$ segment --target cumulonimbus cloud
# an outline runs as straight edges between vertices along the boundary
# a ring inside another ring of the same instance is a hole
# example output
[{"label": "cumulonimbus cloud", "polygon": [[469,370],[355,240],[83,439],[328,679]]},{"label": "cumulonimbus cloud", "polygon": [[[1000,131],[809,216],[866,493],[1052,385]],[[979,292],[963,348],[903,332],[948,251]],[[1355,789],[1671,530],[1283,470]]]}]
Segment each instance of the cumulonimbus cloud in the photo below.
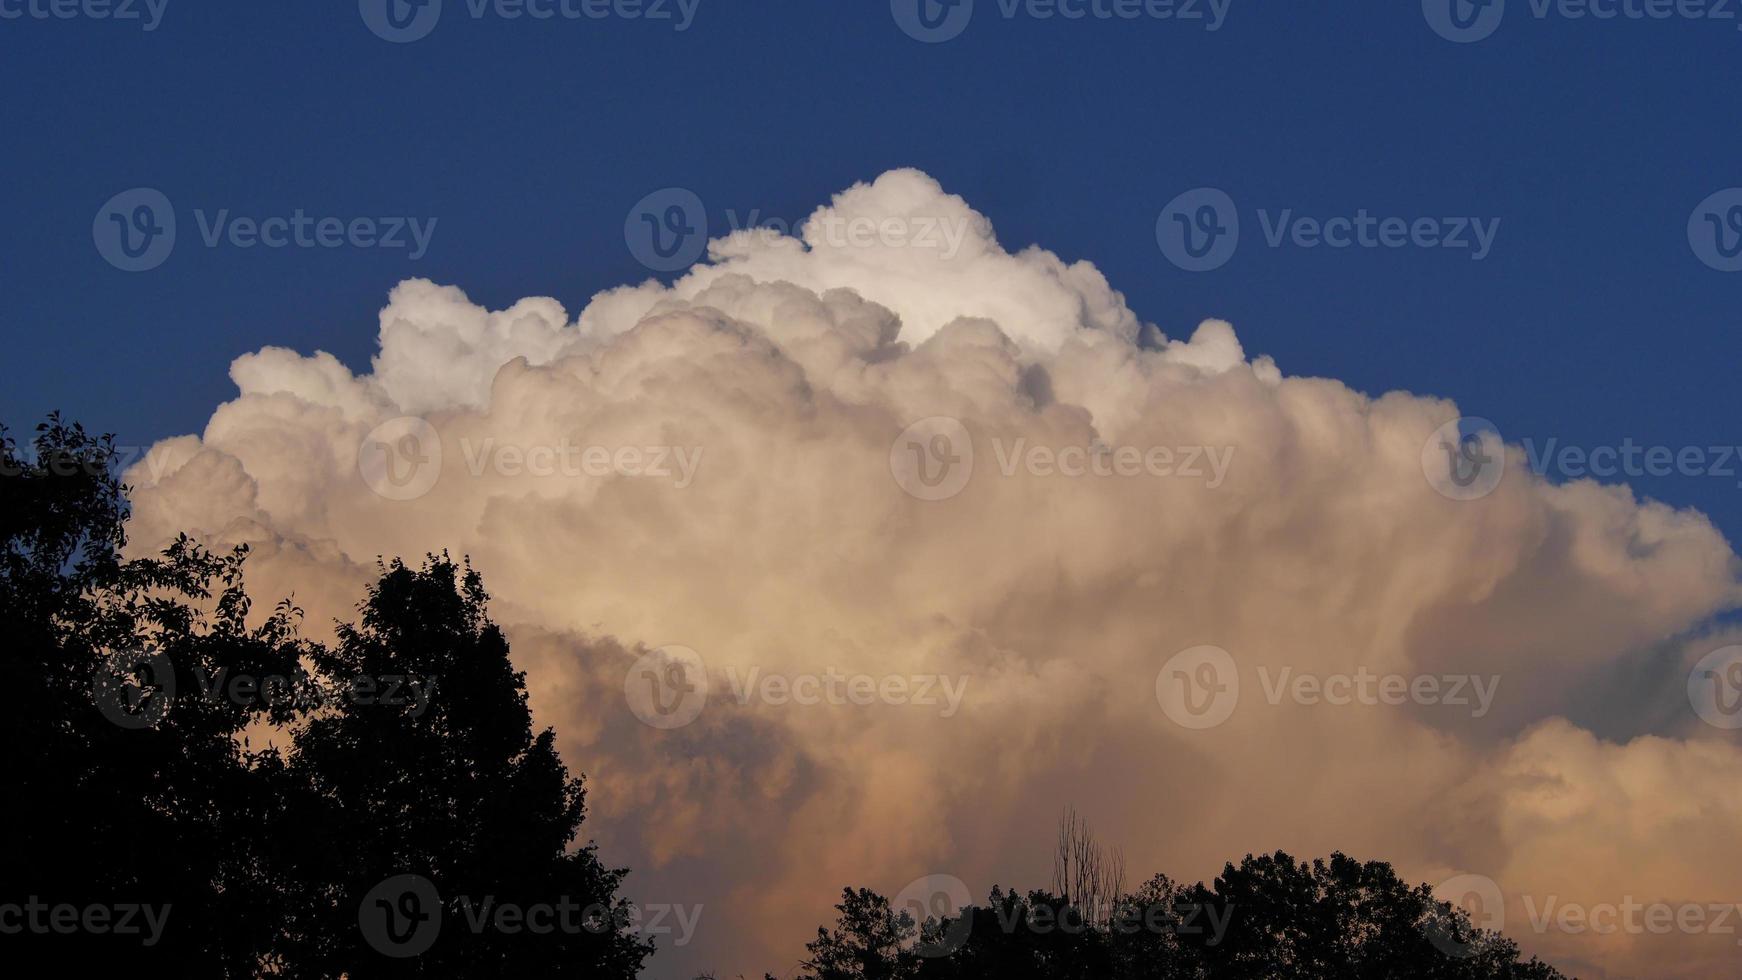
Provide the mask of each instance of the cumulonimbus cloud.
[{"label": "cumulonimbus cloud", "polygon": [[[1729,733],[1670,703],[1696,660],[1728,639],[1708,625],[1741,596],[1733,550],[1703,515],[1637,499],[1626,487],[1547,483],[1515,461],[1489,494],[1467,501],[1439,491],[1423,451],[1458,408],[1406,392],[1370,397],[1331,379],[1289,377],[1214,320],[1180,341],[1141,321],[1091,264],[999,245],[986,218],[911,169],[842,192],[793,238],[746,230],[711,243],[709,259],[669,286],[652,281],[603,293],[576,317],[545,297],[489,312],[456,288],[413,279],[392,290],[372,371],[358,375],[331,356],[268,348],[234,362],[238,398],[217,408],[202,434],[163,441],[133,470],[135,548],[186,530],[217,544],[250,542],[252,592],[296,595],[315,624],[348,614],[378,555],[469,554],[484,574],[543,723],[557,726],[569,763],[590,776],[593,833],[643,901],[703,904],[694,946],[658,956],[653,974],[787,972],[846,883],[896,892],[916,877],[948,873],[971,886],[1046,884],[1056,809],[1069,800],[1126,852],[1131,869],[1196,880],[1249,850],[1383,857],[1416,881],[1485,875],[1505,894],[1508,931],[1585,975],[1707,976],[1737,955],[1736,934],[1540,928],[1542,906],[1742,901],[1742,753]],[[625,688],[651,648],[688,648],[707,673],[706,700],[686,725],[646,725]],[[1240,689],[1219,723],[1193,728],[1165,710],[1166,666],[1183,650],[1225,650]],[[1433,695],[1382,696],[1386,677],[1436,685]],[[853,219],[886,233],[851,238],[832,232]],[[416,470],[384,486],[384,466]]]}]

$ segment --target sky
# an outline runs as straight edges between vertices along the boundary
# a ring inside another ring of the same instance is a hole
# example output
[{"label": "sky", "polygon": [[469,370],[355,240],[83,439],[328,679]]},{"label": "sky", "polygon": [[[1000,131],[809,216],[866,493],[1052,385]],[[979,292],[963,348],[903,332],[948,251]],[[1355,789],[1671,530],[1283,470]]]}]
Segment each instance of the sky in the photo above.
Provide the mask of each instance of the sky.
[{"label": "sky", "polygon": [[[1199,21],[1005,18],[992,0],[948,43],[921,44],[902,32],[886,3],[700,2],[686,31],[672,21],[472,18],[459,0],[425,39],[400,45],[378,39],[351,4],[168,2],[159,22],[19,19],[0,22],[0,103],[11,171],[0,198],[19,231],[0,243],[0,317],[12,366],[0,414],[16,430],[55,408],[137,444],[197,429],[204,408],[228,395],[227,362],[266,343],[327,351],[359,367],[372,351],[372,313],[393,283],[413,275],[458,282],[487,303],[548,294],[577,309],[593,292],[647,274],[623,244],[623,216],[647,193],[673,185],[696,191],[716,228],[753,213],[793,222],[833,191],[896,166],[918,166],[986,211],[1009,246],[1043,242],[1063,256],[1097,262],[1149,322],[1180,331],[1211,315],[1237,323],[1248,345],[1296,373],[1336,376],[1369,393],[1399,388],[1453,397],[1515,440],[1717,446],[1735,443],[1735,304],[1742,281],[1701,264],[1686,239],[1687,216],[1710,193],[1742,183],[1742,134],[1735,125],[1736,21],[1539,19],[1519,0],[1490,38],[1460,45],[1436,35],[1416,3],[1230,3],[1216,31]],[[114,193],[157,187],[183,212],[436,219],[428,250],[204,247],[191,213],[173,257],[147,275],[118,272],[93,248],[91,218]],[[1256,209],[1305,215],[1474,216],[1501,221],[1490,256],[1440,249],[1265,248]],[[1245,248],[1215,272],[1184,273],[1155,248],[1155,217],[1179,192],[1220,187],[1247,212]],[[1742,528],[1737,479],[1646,477],[1642,491],[1711,512],[1733,538]]]},{"label": "sky", "polygon": [[[1250,849],[1393,859],[1411,880],[1490,882],[1532,948],[1594,976],[1651,968],[1697,978],[1736,954],[1724,937],[1584,936],[1527,927],[1538,900],[1732,902],[1742,746],[1692,698],[1692,681],[1733,665],[1742,513],[1733,314],[1742,284],[1742,135],[1735,127],[1737,18],[1592,18],[1522,0],[1480,7],[1408,3],[1193,5],[1194,17],[1041,17],[1044,7],[892,3],[667,4],[671,17],[522,17],[456,0],[400,29],[373,3],[208,5],[174,0],[131,21],[0,0],[0,105],[8,140],[0,311],[9,356],[0,419],[20,432],[54,409],[153,453],[133,473],[138,548],[187,529],[215,543],[251,543],[251,588],[296,593],[317,625],[348,613],[377,556],[450,547],[479,561],[540,713],[594,788],[588,830],[635,872],[638,900],[707,902],[695,945],[656,957],[654,977],[702,966],[783,975],[843,884],[1044,884],[1047,827],[1033,824],[1034,799],[1075,801],[1139,868],[1194,881]],[[1268,694],[1283,667],[1323,678],[1360,671],[1474,681],[1471,710],[1441,697],[1342,710]],[[795,707],[744,680],[756,676],[929,679],[958,702]],[[712,687],[704,712],[667,729],[624,679],[692,655]],[[1165,680],[1203,670],[1237,674],[1245,692],[1207,732],[1182,721]],[[544,479],[480,446],[556,449],[578,432],[612,462]],[[422,485],[370,470],[367,449],[410,437],[444,451]],[[1134,479],[1058,479],[1065,448],[1133,451]],[[1507,446],[1505,474],[1466,482],[1440,453],[1448,434],[1465,462]],[[960,485],[930,479],[966,436],[978,460]],[[1630,448],[1637,471],[1581,482],[1589,461]],[[1147,452],[1202,455],[1202,475],[1157,474]],[[670,451],[663,475],[624,449]],[[792,238],[731,232],[771,220]],[[256,240],[277,219],[283,248]]]}]

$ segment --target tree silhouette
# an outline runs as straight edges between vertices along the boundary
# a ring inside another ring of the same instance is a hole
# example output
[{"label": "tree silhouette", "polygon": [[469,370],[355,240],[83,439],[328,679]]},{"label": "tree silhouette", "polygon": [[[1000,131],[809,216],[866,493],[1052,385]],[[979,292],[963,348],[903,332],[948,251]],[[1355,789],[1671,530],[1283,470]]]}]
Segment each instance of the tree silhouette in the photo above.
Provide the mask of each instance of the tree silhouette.
[{"label": "tree silhouette", "polygon": [[[0,618],[8,644],[0,776],[14,803],[3,811],[6,848],[0,849],[0,905],[17,933],[0,936],[9,966],[37,962],[77,976],[134,972],[183,978],[576,975],[612,980],[632,978],[652,948],[629,933],[626,903],[614,896],[623,873],[602,867],[591,847],[571,849],[585,812],[583,788],[558,759],[550,729],[533,735],[522,675],[511,669],[505,638],[485,613],[487,598],[476,572],[433,557],[420,571],[390,562],[333,650],[298,639],[299,612],[286,601],[254,628],[242,577],[246,548],[216,556],[183,537],[157,557],[123,559],[127,507],[112,441],[51,417],[25,451],[0,430]],[[441,899],[441,921],[422,955],[393,957],[366,928],[370,894],[405,873],[420,876]],[[248,734],[258,727],[289,746],[251,750]],[[139,906],[128,918],[134,933],[116,933],[124,909]]]},{"label": "tree silhouette", "polygon": [[804,980],[848,980],[877,977],[929,980],[1388,980],[1407,977],[1428,980],[1565,980],[1559,972],[1535,959],[1521,963],[1515,942],[1472,926],[1466,913],[1434,898],[1428,886],[1408,887],[1386,863],[1356,861],[1341,854],[1305,865],[1280,852],[1229,865],[1213,883],[1182,888],[1161,875],[1123,897],[1104,920],[1049,892],[1032,892],[1026,898],[994,887],[986,905],[963,910],[960,916],[917,924],[874,892],[848,890],[836,930],[821,930],[804,965]]},{"label": "tree silhouette", "polygon": [[[569,851],[584,816],[584,791],[556,755],[552,730],[533,734],[522,674],[511,669],[506,639],[486,615],[487,597],[476,571],[457,568],[444,555],[415,570],[391,561],[363,604],[360,624],[341,628],[338,646],[314,656],[318,675],[338,690],[373,681],[377,696],[341,699],[330,711],[316,714],[296,731],[292,757],[276,779],[287,786],[274,821],[290,844],[280,856],[291,897],[282,958],[302,977],[537,976],[633,977],[652,948],[626,933],[627,903],[613,897],[624,872],[603,868],[591,847]],[[360,909],[378,885],[403,874],[427,880],[440,898],[440,928],[428,950],[415,957],[392,958],[358,929]],[[499,923],[494,916],[504,907],[550,909],[541,932],[532,921]],[[397,681],[401,703],[384,703],[385,691]]]},{"label": "tree silhouette", "polygon": [[1307,865],[1279,852],[1273,855],[1247,856],[1238,867],[1230,864],[1212,884],[1194,886],[1180,893],[1184,906],[1202,908],[1205,921],[1223,920],[1231,925],[1219,941],[1208,931],[1181,932],[1180,940],[1198,955],[1210,975],[1220,978],[1380,978],[1406,976],[1451,980],[1550,980],[1561,975],[1540,961],[1519,962],[1517,944],[1497,934],[1472,927],[1466,913],[1434,898],[1430,886],[1408,887],[1385,862],[1359,862],[1339,853]]},{"label": "tree silhouette", "polygon": [[1090,825],[1072,808],[1067,808],[1061,817],[1054,861],[1053,887],[1056,893],[1097,924],[1105,924],[1124,888],[1125,865],[1123,852],[1116,848],[1103,847],[1096,839]]},{"label": "tree silhouette", "polygon": [[915,975],[920,959],[911,947],[917,933],[916,924],[907,912],[893,909],[886,898],[865,889],[847,888],[836,908],[839,914],[837,928],[832,931],[819,927],[817,939],[806,946],[809,956],[803,963],[808,980],[904,980]]},{"label": "tree silhouette", "polygon": [[[0,850],[0,902],[43,911],[5,940],[9,952],[74,972],[161,967],[180,977],[250,976],[271,924],[257,915],[268,901],[256,853],[261,814],[250,751],[237,741],[246,725],[273,712],[268,704],[196,696],[220,672],[293,674],[300,649],[293,639],[293,610],[283,606],[255,630],[244,625],[250,607],[241,582],[243,550],[219,557],[181,538],[159,557],[124,561],[126,505],[113,465],[113,443],[51,416],[25,453],[0,430],[0,628],[7,640],[6,707],[0,714],[0,777],[13,801],[4,811],[5,848]],[[56,908],[77,916],[55,923]],[[141,699],[133,681],[154,693]],[[153,926],[144,907],[163,917]]]}]

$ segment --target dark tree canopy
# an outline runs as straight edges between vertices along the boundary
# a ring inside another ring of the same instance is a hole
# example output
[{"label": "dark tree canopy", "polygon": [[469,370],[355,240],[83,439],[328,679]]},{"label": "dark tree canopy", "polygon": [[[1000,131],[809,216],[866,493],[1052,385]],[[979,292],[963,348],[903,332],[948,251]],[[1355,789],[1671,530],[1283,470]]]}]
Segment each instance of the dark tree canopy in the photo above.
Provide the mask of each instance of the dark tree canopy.
[{"label": "dark tree canopy", "polygon": [[[15,804],[5,809],[6,846],[0,856],[0,901],[169,907],[154,944],[146,947],[136,935],[23,933],[5,937],[8,946],[54,963],[100,969],[159,964],[184,977],[251,976],[255,954],[269,940],[271,923],[256,914],[266,899],[257,862],[262,799],[251,753],[237,743],[258,708],[185,696],[152,727],[124,728],[103,713],[123,706],[118,681],[133,674],[132,656],[151,648],[165,659],[139,671],[142,681],[190,693],[222,667],[264,674],[293,672],[298,655],[288,606],[252,630],[244,622],[250,606],[241,586],[242,551],[216,556],[182,538],[156,558],[123,560],[125,500],[112,468],[113,444],[53,418],[39,429],[32,452],[24,455],[10,438],[0,439],[0,624],[7,641],[7,710],[0,713],[0,735],[13,750],[0,754],[0,776]],[[160,672],[173,664],[173,680]]]},{"label": "dark tree canopy", "polygon": [[1041,890],[1024,896],[994,888],[986,904],[922,923],[872,891],[846,890],[835,929],[820,929],[803,964],[802,980],[1397,980],[1565,980],[1560,973],[1537,960],[1521,961],[1515,942],[1471,926],[1466,912],[1434,899],[1428,886],[1409,887],[1383,862],[1359,862],[1341,854],[1307,864],[1280,853],[1247,857],[1210,883],[1181,887],[1160,875],[1118,901],[1111,914],[1086,914],[1062,898]]},{"label": "dark tree canopy", "polygon": [[[296,733],[294,756],[282,774],[289,786],[276,817],[284,840],[318,845],[296,848],[287,856],[293,925],[284,945],[290,961],[313,967],[307,975],[474,977],[570,976],[632,977],[652,947],[625,938],[614,925],[627,921],[622,902],[613,897],[624,873],[603,868],[591,847],[570,849],[584,815],[584,792],[556,755],[554,731],[533,732],[522,675],[510,667],[506,638],[485,613],[486,597],[478,574],[440,558],[417,570],[390,562],[362,607],[361,624],[342,628],[336,649],[316,652],[315,663],[325,677],[382,679],[411,690],[434,683],[435,693],[396,705],[342,700],[337,711],[308,720]],[[380,882],[407,873],[429,881],[441,898],[441,929],[432,946],[415,958],[387,959],[376,956],[357,927],[359,905]],[[502,906],[555,908],[570,905],[569,929],[496,928],[486,919]]]},{"label": "dark tree canopy", "polygon": [[[111,442],[51,417],[27,449],[0,435],[0,626],[7,640],[7,710],[0,714],[0,777],[14,804],[4,809],[5,848],[0,850],[0,901],[44,925],[1,937],[7,964],[45,963],[70,976],[127,971],[177,977],[572,976],[633,978],[651,947],[628,934],[615,892],[624,873],[603,868],[591,847],[574,847],[584,815],[584,792],[555,753],[553,731],[532,732],[522,675],[514,671],[477,574],[440,557],[415,570],[392,561],[332,650],[298,639],[300,612],[286,602],[252,628],[242,578],[245,549],[216,556],[183,537],[157,557],[124,559],[126,504]],[[390,958],[366,940],[359,912],[372,888],[408,873],[427,881],[443,903],[438,939],[420,956]],[[539,934],[489,917],[504,904],[573,908],[561,927]],[[54,908],[102,911],[108,928],[54,928]],[[250,749],[249,732],[271,732],[285,748]],[[124,935],[114,928],[125,913],[137,930]]]}]

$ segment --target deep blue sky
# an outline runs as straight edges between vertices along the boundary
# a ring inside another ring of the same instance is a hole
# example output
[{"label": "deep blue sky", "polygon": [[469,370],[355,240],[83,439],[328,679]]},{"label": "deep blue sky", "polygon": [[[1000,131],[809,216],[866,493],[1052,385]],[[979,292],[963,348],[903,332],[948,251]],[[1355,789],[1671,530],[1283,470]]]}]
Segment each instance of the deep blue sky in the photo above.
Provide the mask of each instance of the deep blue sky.
[{"label": "deep blue sky", "polygon": [[[1219,32],[1176,21],[1006,20],[985,0],[964,34],[945,44],[919,44],[897,28],[888,0],[703,0],[688,32],[644,21],[472,19],[456,0],[427,39],[392,45],[372,35],[352,0],[171,1],[156,31],[111,21],[0,19],[0,118],[5,134],[0,309],[7,367],[0,418],[18,432],[56,407],[131,444],[200,429],[213,406],[234,394],[224,370],[234,356],[267,344],[328,351],[365,368],[388,288],[411,274],[460,285],[485,304],[551,294],[577,312],[597,289],[646,277],[622,240],[625,212],[647,192],[672,184],[696,190],[718,228],[728,209],[801,217],[834,191],[898,165],[922,167],[991,217],[1007,248],[1033,243],[1097,264],[1143,318],[1178,336],[1209,315],[1234,321],[1249,352],[1273,354],[1287,373],[1334,376],[1371,393],[1396,388],[1455,397],[1467,412],[1492,418],[1509,439],[1703,446],[1742,443],[1734,375],[1742,348],[1742,273],[1714,272],[1692,254],[1686,225],[1696,203],[1742,180],[1742,36],[1736,22],[1537,19],[1517,0],[1494,36],[1456,45],[1433,33],[1416,0],[1322,3],[1234,0]],[[428,256],[411,263],[404,251],[202,248],[192,210],[286,216],[298,207],[315,216],[415,215],[440,219]],[[1267,249],[1254,215],[1258,207],[1313,215],[1476,216],[1502,219],[1493,254],[1481,263],[1451,250]],[[1246,238],[1228,266],[1196,275],[1171,266],[1156,245],[1156,215],[1178,193],[1207,184],[1239,202]],[[142,185],[164,191],[181,219],[177,249],[161,268],[131,275],[109,266],[93,245],[92,218],[112,194]],[[1711,512],[1733,540],[1742,540],[1742,477],[1636,480],[1649,495]]]}]

